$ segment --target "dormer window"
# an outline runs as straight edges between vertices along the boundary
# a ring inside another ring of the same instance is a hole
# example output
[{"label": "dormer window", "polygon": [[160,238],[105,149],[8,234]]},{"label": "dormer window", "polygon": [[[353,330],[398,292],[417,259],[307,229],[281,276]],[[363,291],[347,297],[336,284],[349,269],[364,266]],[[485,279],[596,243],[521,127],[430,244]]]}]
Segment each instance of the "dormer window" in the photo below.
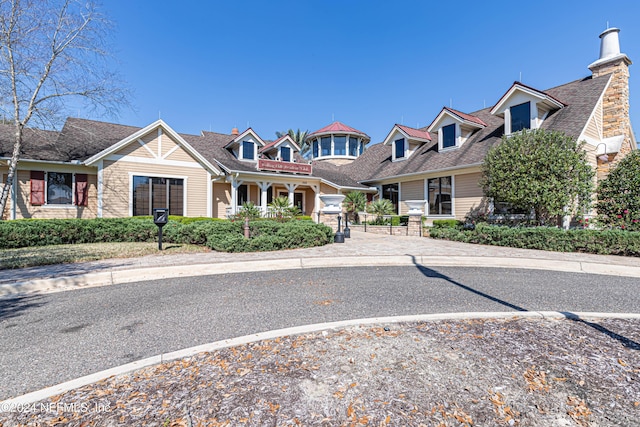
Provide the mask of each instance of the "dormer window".
[{"label": "dormer window", "polygon": [[456,123],[441,127],[442,135],[442,147],[445,148],[456,147]]},{"label": "dormer window", "polygon": [[503,95],[495,106],[490,110],[490,114],[503,118],[505,135],[507,135],[527,129],[539,129],[549,114],[556,110],[564,108],[566,104],[552,96],[546,93],[525,85],[519,82],[515,82],[507,92]]},{"label": "dormer window", "polygon": [[394,149],[395,159],[401,159],[405,157],[406,155],[406,150],[405,139],[401,138],[394,141]]},{"label": "dormer window", "polygon": [[255,145],[253,142],[247,141],[242,141],[242,146],[241,144],[242,149],[241,158],[245,160],[254,160],[255,158]]},{"label": "dormer window", "polygon": [[511,125],[511,132],[517,132],[523,129],[531,129],[531,113],[530,102],[526,102],[524,103],[510,107]]},{"label": "dormer window", "polygon": [[280,150],[280,160],[286,162],[290,162],[291,160],[291,149],[288,147],[281,147]]}]

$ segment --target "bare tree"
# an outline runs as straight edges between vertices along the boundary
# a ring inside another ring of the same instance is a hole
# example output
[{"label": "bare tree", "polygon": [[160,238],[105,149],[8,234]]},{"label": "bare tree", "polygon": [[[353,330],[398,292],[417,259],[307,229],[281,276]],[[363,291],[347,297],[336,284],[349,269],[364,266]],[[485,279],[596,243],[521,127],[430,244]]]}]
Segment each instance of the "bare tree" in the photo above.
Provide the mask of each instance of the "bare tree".
[{"label": "bare tree", "polygon": [[126,93],[115,73],[110,71],[115,64],[106,47],[112,24],[98,11],[92,0],[0,0],[0,113],[9,118],[15,127],[12,155],[9,164],[8,178],[3,188],[0,200],[0,218],[4,211],[20,158],[24,130],[29,122],[33,121],[43,128],[52,128],[61,123],[68,109],[100,110],[113,114],[119,106],[126,102]]}]

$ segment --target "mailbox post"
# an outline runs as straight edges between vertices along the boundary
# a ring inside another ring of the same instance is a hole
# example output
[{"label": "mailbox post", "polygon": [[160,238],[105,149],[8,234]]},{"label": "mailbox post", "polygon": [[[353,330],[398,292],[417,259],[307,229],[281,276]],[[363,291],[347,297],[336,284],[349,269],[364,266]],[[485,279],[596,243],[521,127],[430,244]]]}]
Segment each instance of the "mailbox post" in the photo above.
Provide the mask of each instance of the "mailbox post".
[{"label": "mailbox post", "polygon": [[154,222],[158,227],[158,249],[162,251],[162,230],[163,226],[167,224],[168,220],[169,212],[169,208],[153,208],[153,214]]}]

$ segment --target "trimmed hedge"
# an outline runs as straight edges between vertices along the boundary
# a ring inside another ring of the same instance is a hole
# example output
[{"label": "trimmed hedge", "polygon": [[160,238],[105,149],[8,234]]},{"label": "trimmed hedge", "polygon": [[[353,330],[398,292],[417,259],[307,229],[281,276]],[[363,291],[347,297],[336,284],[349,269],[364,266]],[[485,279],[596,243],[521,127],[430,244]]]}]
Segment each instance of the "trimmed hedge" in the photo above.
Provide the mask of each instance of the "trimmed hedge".
[{"label": "trimmed hedge", "polygon": [[[332,242],[333,233],[330,227],[310,221],[298,220],[283,222],[262,220],[250,223],[250,239],[244,239],[243,222],[211,219],[185,218],[179,217],[170,219],[163,229],[163,240],[168,243],[186,243],[206,246],[218,251],[235,252],[265,251],[318,246]],[[0,221],[0,249],[66,244],[110,242],[153,242],[157,240],[157,227],[149,217],[134,217],[132,218],[35,220]]]},{"label": "trimmed hedge", "polygon": [[461,230],[454,228],[447,228],[435,227],[430,230],[430,237],[455,241],[480,244],[563,252],[578,252],[600,254],[630,256],[640,256],[640,232],[631,232],[620,230],[601,230],[578,229],[566,230],[548,227],[535,227],[527,228],[494,226],[483,224],[478,224],[475,230]]},{"label": "trimmed hedge", "polygon": [[436,228],[459,228],[463,225],[462,221],[454,219],[436,219],[438,220],[433,220],[433,227]]},{"label": "trimmed hedge", "polygon": [[0,221],[0,249],[65,244],[111,242],[146,242],[155,241],[157,234],[157,227],[150,218],[111,218],[109,219],[49,219]]}]

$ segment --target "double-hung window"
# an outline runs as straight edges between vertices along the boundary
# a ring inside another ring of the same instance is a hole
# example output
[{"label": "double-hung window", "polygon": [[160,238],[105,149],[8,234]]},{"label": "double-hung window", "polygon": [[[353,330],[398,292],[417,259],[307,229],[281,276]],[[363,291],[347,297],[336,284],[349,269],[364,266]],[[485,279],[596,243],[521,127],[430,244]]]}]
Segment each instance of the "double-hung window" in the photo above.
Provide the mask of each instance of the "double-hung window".
[{"label": "double-hung window", "polygon": [[523,129],[528,129],[531,127],[530,108],[530,102],[525,102],[525,103],[510,107],[511,125],[511,133],[519,131]]},{"label": "double-hung window", "polygon": [[281,161],[288,162],[292,161],[291,160],[291,149],[288,147],[281,147],[280,150],[280,157]]},{"label": "double-hung window", "polygon": [[455,132],[456,134],[456,124],[450,124],[442,127],[442,147],[445,148],[455,147],[456,145]]},{"label": "double-hung window", "polygon": [[246,160],[254,160],[255,158],[255,145],[253,142],[247,141],[243,141],[242,144],[242,158]]},{"label": "double-hung window", "polygon": [[395,159],[400,159],[405,157],[405,141],[404,137],[394,141],[395,153]]}]

